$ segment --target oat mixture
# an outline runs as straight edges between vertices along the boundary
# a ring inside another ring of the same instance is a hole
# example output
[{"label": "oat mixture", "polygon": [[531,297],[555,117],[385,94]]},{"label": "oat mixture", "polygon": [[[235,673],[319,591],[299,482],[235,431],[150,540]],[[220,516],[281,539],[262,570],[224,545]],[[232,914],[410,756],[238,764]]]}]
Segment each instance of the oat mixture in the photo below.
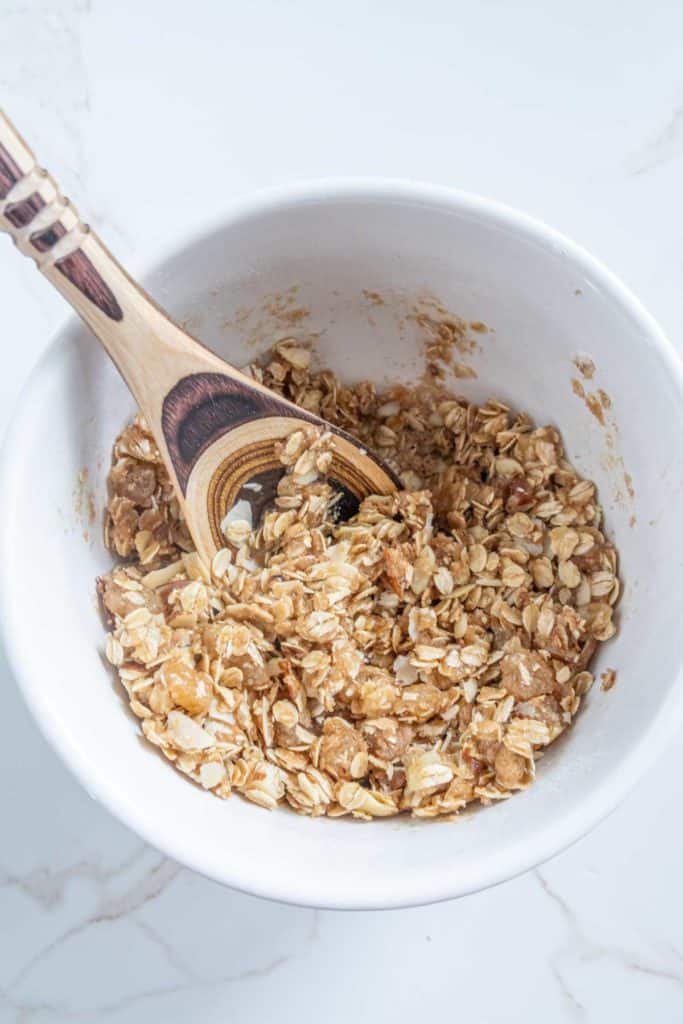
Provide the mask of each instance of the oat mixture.
[{"label": "oat mixture", "polygon": [[438,381],[410,388],[398,385],[379,395],[369,382],[346,387],[329,371],[312,372],[307,348],[289,339],[276,346],[267,365],[252,370],[267,386],[358,436],[400,472],[406,490],[389,497],[369,497],[352,520],[336,523],[334,495],[325,480],[333,436],[298,430],[282,445],[283,476],[276,505],[256,531],[239,520],[227,529],[226,546],[206,568],[194,552],[154,441],[140,419],[124,430],[114,447],[106,522],[106,543],[122,562],[98,584],[111,629],[105,645],[145,735],[178,769],[221,798],[235,792],[268,809],[284,802],[302,814],[373,818],[407,812],[423,818],[454,814],[475,800],[487,805],[531,784],[542,751],[569,726],[593,681],[588,665],[597,645],[614,635],[613,610],[619,594],[615,548],[604,538],[594,484],[581,478],[566,460],[557,430],[535,425],[494,400],[479,407],[449,393]]}]

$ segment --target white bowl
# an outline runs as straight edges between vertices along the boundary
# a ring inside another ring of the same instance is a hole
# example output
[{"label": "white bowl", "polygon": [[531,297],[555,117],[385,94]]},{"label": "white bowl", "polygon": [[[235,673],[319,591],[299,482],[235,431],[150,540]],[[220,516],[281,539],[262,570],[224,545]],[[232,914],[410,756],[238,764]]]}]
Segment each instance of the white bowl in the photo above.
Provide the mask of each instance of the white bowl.
[{"label": "white bowl", "polygon": [[[189,783],[144,742],[102,657],[103,629],[94,593],[94,578],[111,565],[97,526],[82,525],[73,505],[78,473],[84,469],[101,511],[111,442],[135,408],[127,390],[97,344],[75,321],[57,338],[31,376],[19,403],[2,455],[0,485],[2,626],[15,674],[40,728],[91,794],[153,845],[207,876],[248,892],[293,903],[342,908],[397,907],[453,897],[505,880],[561,850],[611,811],[682,721],[680,611],[683,601],[680,529],[681,440],[683,436],[683,381],[680,363],[661,330],[624,286],[581,249],[540,224],[488,201],[439,188],[388,182],[350,181],[288,187],[243,202],[157,266],[145,281],[155,297],[211,346],[238,365],[290,332],[271,297],[297,284],[294,304],[311,310],[294,332],[318,331],[321,359],[347,378],[409,379],[424,366],[413,322],[404,318],[421,290],[429,287],[451,311],[493,327],[473,360],[478,379],[457,381],[457,391],[478,399],[494,395],[561,429],[571,458],[583,473],[597,481],[611,533],[620,551],[624,588],[618,637],[601,651],[595,668],[617,667],[619,684],[607,694],[595,686],[573,728],[543,758],[534,787],[499,805],[466,814],[457,822],[310,820],[284,810],[268,813],[236,796],[224,803]],[[586,389],[603,388],[613,400],[606,427],[601,426],[571,389],[578,354],[592,357],[598,370]],[[382,294],[385,305],[372,304],[362,290]],[[623,472],[632,478],[635,499],[629,496]],[[247,320],[236,318],[239,308],[255,310]]]}]

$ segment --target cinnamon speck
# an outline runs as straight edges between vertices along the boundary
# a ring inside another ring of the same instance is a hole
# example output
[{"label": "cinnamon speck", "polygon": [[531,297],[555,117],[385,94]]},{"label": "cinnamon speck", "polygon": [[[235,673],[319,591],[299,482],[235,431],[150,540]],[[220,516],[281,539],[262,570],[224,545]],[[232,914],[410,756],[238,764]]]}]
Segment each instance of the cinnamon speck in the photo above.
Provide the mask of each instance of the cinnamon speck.
[{"label": "cinnamon speck", "polygon": [[200,331],[202,326],[203,320],[201,313],[195,313],[186,317],[180,321],[181,326],[186,332],[190,333],[194,331]]},{"label": "cinnamon speck", "polygon": [[631,528],[635,527],[637,520],[635,515],[631,515],[629,519],[629,527]]},{"label": "cinnamon speck", "polygon": [[[476,371],[465,361],[481,347],[471,333],[474,328],[479,334],[489,330],[484,323],[476,320],[476,328],[448,310],[438,299],[426,293],[417,303],[407,319],[415,323],[423,337],[423,348],[426,364],[425,380],[444,379],[444,371],[446,367],[451,367],[454,375],[458,379],[476,378]],[[456,361],[456,355],[462,358]]]},{"label": "cinnamon speck", "polygon": [[366,289],[362,289],[362,294],[367,301],[373,305],[377,306],[381,306],[385,305],[385,301],[379,292]]},{"label": "cinnamon speck", "polygon": [[474,321],[469,323],[469,328],[477,333],[488,333],[490,329],[487,324],[481,321]]},{"label": "cinnamon speck", "polygon": [[596,367],[593,361],[587,357],[576,356],[573,360],[574,364],[581,374],[584,379],[593,379],[596,370]]},{"label": "cinnamon speck", "polygon": [[576,378],[572,378],[571,383],[574,394],[583,399],[585,398],[585,390],[581,382]]},{"label": "cinnamon speck", "polygon": [[628,493],[630,498],[633,499],[635,496],[635,490],[633,485],[633,481],[631,476],[628,472],[624,472],[624,482]]},{"label": "cinnamon speck", "polygon": [[[267,295],[260,306],[250,307],[238,307],[232,316],[221,321],[221,327],[226,330],[236,330],[247,347],[261,346],[266,339],[272,340],[273,336],[278,336],[281,332],[301,328],[310,316],[310,309],[300,304],[296,297],[300,286],[295,285],[287,289]],[[305,340],[312,341],[317,337],[317,332],[306,332]]]},{"label": "cinnamon speck", "polygon": [[263,305],[263,310],[281,324],[291,326],[297,325],[310,316],[310,309],[296,304],[296,298],[299,288],[297,284],[282,292],[277,292],[267,298]]},{"label": "cinnamon speck", "polygon": [[604,390],[600,388],[597,393],[600,400],[602,406],[604,410],[610,409],[612,405],[612,401],[610,397]]},{"label": "cinnamon speck", "polygon": [[605,420],[603,407],[596,394],[586,394],[585,401],[586,405],[589,410],[603,427],[605,424]]},{"label": "cinnamon speck", "polygon": [[276,307],[267,308],[273,317],[290,326],[298,325],[310,315],[310,310],[305,307],[297,307],[289,309],[279,309]]}]

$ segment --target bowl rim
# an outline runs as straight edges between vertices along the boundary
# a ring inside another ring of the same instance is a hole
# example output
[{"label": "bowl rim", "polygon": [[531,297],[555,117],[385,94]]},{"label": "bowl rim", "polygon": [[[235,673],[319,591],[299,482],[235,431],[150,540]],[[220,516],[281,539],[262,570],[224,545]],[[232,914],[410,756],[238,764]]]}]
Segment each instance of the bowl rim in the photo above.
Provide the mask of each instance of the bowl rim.
[{"label": "bowl rim", "polygon": [[[225,870],[216,871],[215,864],[182,839],[161,839],[138,810],[97,774],[77,744],[43,709],[41,679],[32,674],[23,657],[13,625],[18,614],[8,573],[0,576],[0,632],[10,668],[29,711],[48,743],[93,798],[153,847],[203,875],[245,893],[293,904],[335,909],[387,909],[426,904],[465,895],[506,881],[540,864],[578,840],[614,810],[676,734],[683,719],[683,658],[673,685],[644,733],[576,808],[551,824],[536,827],[525,843],[502,853],[494,865],[436,872],[425,878],[407,869],[398,887],[393,875],[390,889],[379,890],[372,882],[348,876],[334,893],[309,876],[292,881],[274,874],[268,878],[254,877],[248,862],[225,862]],[[625,284],[585,249],[542,222],[497,201],[444,186],[391,178],[321,178],[266,188],[231,201],[219,214],[207,219],[192,231],[174,238],[140,277],[151,278],[183,249],[188,249],[242,221],[298,206],[329,201],[410,203],[448,212],[466,212],[479,219],[505,226],[519,236],[565,259],[598,285],[641,330],[645,341],[651,345],[667,368],[683,400],[683,361],[659,325]],[[31,404],[23,401],[60,353],[60,339],[78,320],[71,316],[55,333],[23,384],[0,449],[0,513],[13,502],[14,482],[21,463],[23,423]],[[6,530],[0,532],[0,561],[8,565],[9,536]]]}]

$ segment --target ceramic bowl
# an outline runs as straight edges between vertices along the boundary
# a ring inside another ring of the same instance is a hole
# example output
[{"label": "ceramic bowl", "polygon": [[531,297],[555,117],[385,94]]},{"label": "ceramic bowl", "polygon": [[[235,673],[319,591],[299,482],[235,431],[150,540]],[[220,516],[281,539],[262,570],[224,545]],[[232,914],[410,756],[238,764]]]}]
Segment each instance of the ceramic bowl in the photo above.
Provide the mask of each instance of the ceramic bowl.
[{"label": "ceramic bowl", "polygon": [[[676,354],[652,318],[616,278],[576,245],[536,222],[492,202],[435,187],[380,181],[334,181],[283,188],[241,202],[159,262],[144,279],[152,295],[193,332],[233,363],[244,364],[284,335],[315,336],[318,358],[347,379],[412,380],[424,370],[424,349],[412,312],[436,300],[459,317],[488,325],[469,361],[478,376],[452,382],[458,392],[476,400],[492,396],[559,428],[577,469],[597,482],[609,533],[620,550],[623,585],[619,634],[599,653],[594,670],[618,669],[618,685],[608,693],[595,686],[571,730],[546,753],[531,789],[495,806],[467,813],[455,822],[312,820],[281,809],[270,813],[236,796],[223,803],[190,783],[144,742],[102,655],[104,631],[95,596],[95,578],[112,564],[101,540],[101,515],[112,439],[135,411],[131,397],[101,348],[75,320],[54,340],[29,379],[13,417],[0,466],[0,608],[5,641],[18,683],[42,731],[92,795],[154,846],[201,873],[246,892],[294,903],[337,908],[380,908],[417,904],[453,897],[500,882],[544,860],[583,834],[614,808],[682,720],[680,621],[683,593],[680,518],[683,422],[683,376]],[[581,382],[589,398],[601,388],[610,399],[601,424],[572,386],[577,357],[593,360],[596,375]],[[99,521],[89,522],[92,501]]]}]

